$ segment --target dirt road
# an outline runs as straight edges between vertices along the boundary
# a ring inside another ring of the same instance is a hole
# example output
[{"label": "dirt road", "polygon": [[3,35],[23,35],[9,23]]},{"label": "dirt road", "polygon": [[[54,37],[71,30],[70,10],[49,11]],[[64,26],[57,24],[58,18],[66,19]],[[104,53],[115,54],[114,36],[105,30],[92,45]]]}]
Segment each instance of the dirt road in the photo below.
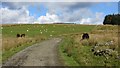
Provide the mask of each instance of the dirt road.
[{"label": "dirt road", "polygon": [[8,60],[7,62],[2,65],[4,66],[61,66],[61,61],[60,63],[58,52],[57,54],[58,50],[58,47],[57,49],[59,42],[62,40],[59,38],[53,38],[51,39],[50,39],[46,41],[44,41],[40,43],[38,43],[27,48],[21,51]]}]

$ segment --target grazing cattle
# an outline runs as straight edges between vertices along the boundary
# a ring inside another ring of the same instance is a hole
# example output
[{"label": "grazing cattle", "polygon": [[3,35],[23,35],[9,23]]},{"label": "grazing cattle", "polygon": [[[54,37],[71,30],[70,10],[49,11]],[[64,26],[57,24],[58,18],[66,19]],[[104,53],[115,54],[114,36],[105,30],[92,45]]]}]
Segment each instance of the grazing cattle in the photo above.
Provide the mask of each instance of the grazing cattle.
[{"label": "grazing cattle", "polygon": [[17,38],[20,37],[22,36],[19,34],[17,34]]},{"label": "grazing cattle", "polygon": [[93,53],[95,51],[93,47],[91,50]]},{"label": "grazing cattle", "polygon": [[83,33],[82,37],[82,41],[84,39],[89,39],[89,34],[87,33]]},{"label": "grazing cattle", "polygon": [[25,34],[21,34],[21,37],[25,37]]},{"label": "grazing cattle", "polygon": [[16,35],[18,39],[20,37],[25,37],[25,34],[18,34]]}]

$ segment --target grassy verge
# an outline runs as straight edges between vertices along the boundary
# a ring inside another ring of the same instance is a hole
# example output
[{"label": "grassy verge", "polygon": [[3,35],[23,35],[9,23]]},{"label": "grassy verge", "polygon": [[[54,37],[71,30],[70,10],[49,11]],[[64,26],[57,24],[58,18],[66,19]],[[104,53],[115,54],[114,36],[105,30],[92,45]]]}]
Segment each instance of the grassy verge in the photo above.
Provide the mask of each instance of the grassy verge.
[{"label": "grassy verge", "polygon": [[59,49],[60,56],[62,59],[64,63],[62,63],[66,66],[79,66],[79,64],[75,61],[73,57],[68,57],[66,53],[62,52],[64,51],[64,47],[68,44],[69,44],[70,40],[69,40],[66,38],[64,38],[60,44]]}]

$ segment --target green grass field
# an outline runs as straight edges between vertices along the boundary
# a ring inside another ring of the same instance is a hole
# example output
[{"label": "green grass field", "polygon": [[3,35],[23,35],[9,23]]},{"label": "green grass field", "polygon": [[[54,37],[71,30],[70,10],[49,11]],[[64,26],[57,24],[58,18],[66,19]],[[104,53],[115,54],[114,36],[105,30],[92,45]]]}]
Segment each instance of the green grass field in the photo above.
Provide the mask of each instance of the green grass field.
[{"label": "green grass field", "polygon": [[[114,40],[115,44],[109,47],[104,47],[104,44],[103,47],[98,47],[102,49],[105,48],[115,48],[115,52],[117,52],[117,41],[118,43],[117,36],[117,28],[118,30],[117,26],[112,26],[106,25],[108,26],[100,25],[99,26],[93,25],[85,25],[67,24],[23,24],[25,25],[21,24],[23,25],[3,25],[2,28],[2,35],[3,39],[2,44],[3,42],[3,49],[2,47],[3,52],[2,59],[4,61],[6,60],[13,55],[23,49],[29,46],[38,42],[40,42],[45,40],[49,38],[55,37],[59,37],[63,39],[61,43],[60,44],[59,49],[60,55],[62,59],[63,60],[65,65],[70,66],[117,66],[118,61],[115,60],[115,57],[112,58],[108,56],[106,57],[110,59],[111,60],[106,60],[106,58],[104,57],[99,57],[94,56],[92,52],[89,50],[95,45],[96,41],[98,43],[105,42],[110,40]],[[80,42],[81,37],[83,32],[86,32],[90,34],[90,38],[89,40],[85,40]],[[23,34],[21,33],[26,34],[26,37],[24,38],[16,38],[16,33]],[[108,63],[103,63],[106,62]]]},{"label": "green grass field", "polygon": [[95,25],[88,26],[90,25],[71,25],[65,24],[67,25],[57,24],[56,25],[54,24],[55,25],[50,24],[36,25],[38,24],[34,25],[20,25],[8,26],[10,25],[3,26],[3,30],[2,31],[3,37],[16,37],[16,34],[19,33],[25,33],[28,37],[32,37],[37,36],[37,35],[50,37],[50,35],[55,36],[61,35],[64,34],[76,33],[83,32],[87,32],[91,30],[94,26]]}]

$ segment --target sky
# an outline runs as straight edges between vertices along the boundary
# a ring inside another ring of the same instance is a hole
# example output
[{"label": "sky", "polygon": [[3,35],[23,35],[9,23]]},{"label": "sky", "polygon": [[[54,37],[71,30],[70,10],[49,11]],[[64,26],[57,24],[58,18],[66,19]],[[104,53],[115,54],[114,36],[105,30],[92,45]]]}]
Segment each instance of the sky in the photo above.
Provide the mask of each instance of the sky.
[{"label": "sky", "polygon": [[109,14],[117,14],[118,12],[118,2],[2,2],[0,3],[0,7],[1,23],[4,24],[14,24],[18,23],[19,25],[19,23],[24,24],[32,24],[36,23],[43,24],[60,23],[68,23],[85,24],[102,24],[105,16]]}]

